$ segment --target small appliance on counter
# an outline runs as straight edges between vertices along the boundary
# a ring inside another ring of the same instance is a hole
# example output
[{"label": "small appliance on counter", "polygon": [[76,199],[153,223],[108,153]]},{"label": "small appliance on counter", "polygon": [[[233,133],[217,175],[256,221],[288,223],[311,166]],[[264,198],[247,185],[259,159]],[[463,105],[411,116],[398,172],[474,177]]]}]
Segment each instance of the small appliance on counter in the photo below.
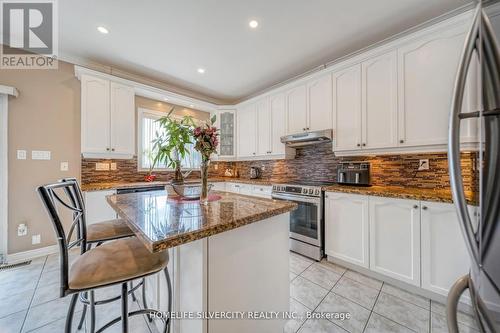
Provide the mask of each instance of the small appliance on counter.
[{"label": "small appliance on counter", "polygon": [[367,186],[371,186],[370,181],[370,164],[367,162],[342,162],[338,168],[337,175],[337,183],[340,184],[348,185]]},{"label": "small appliance on counter", "polygon": [[250,170],[250,178],[252,179],[256,179],[261,177],[261,172],[260,168],[256,167],[251,167]]}]

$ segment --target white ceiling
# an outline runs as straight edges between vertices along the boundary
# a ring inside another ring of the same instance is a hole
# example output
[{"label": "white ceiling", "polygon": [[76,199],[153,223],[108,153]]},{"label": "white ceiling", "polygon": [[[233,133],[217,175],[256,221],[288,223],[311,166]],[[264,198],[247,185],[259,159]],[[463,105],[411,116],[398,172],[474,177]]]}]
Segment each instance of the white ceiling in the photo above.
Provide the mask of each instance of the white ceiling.
[{"label": "white ceiling", "polygon": [[[350,53],[470,2],[470,0],[176,0],[104,0],[59,0],[60,22],[60,54],[115,67],[181,87],[226,103],[241,99],[329,61]],[[95,28],[101,24],[110,30],[108,35],[100,34]],[[253,31],[247,24],[252,18],[258,20],[259,26]],[[196,72],[199,67],[206,68],[206,73],[202,75]]]}]

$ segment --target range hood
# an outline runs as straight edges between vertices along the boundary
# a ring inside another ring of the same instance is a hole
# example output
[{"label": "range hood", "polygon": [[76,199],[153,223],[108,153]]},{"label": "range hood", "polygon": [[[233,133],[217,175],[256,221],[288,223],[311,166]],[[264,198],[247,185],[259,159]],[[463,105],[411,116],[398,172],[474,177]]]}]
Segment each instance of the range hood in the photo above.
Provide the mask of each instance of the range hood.
[{"label": "range hood", "polygon": [[333,132],[332,128],[327,130],[312,131],[289,135],[281,137],[280,141],[288,147],[294,148],[299,147],[311,145],[331,142],[333,139]]}]

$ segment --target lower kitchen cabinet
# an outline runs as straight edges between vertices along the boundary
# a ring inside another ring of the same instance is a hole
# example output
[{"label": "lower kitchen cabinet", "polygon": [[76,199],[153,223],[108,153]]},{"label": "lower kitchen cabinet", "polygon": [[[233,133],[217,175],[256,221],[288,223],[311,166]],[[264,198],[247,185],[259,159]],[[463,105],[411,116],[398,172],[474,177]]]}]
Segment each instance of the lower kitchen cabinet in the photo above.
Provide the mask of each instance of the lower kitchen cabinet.
[{"label": "lower kitchen cabinet", "polygon": [[115,219],[117,218],[117,214],[111,207],[106,200],[106,196],[116,194],[116,190],[104,190],[100,191],[92,191],[84,192],[85,207],[86,213],[86,223],[90,224],[103,221]]},{"label": "lower kitchen cabinet", "polygon": [[325,251],[328,256],[368,268],[369,264],[369,198],[365,196],[339,193],[327,193],[325,199]]},{"label": "lower kitchen cabinet", "polygon": [[422,287],[429,290],[446,296],[450,288],[459,277],[468,273],[470,266],[469,256],[466,247],[464,239],[460,229],[459,221],[453,204],[426,202],[422,202],[421,212],[422,270]]},{"label": "lower kitchen cabinet", "polygon": [[213,182],[212,185],[212,190],[219,191],[226,191],[226,183],[224,182]]},{"label": "lower kitchen cabinet", "polygon": [[399,280],[418,286],[420,286],[420,202],[415,200],[407,200],[371,197],[369,206],[370,234],[370,269],[374,271]]}]

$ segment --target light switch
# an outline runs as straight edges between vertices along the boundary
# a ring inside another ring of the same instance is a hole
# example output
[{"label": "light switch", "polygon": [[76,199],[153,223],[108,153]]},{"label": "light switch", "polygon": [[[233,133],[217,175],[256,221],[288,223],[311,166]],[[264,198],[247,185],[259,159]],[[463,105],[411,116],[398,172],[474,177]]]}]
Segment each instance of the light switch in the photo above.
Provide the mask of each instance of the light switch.
[{"label": "light switch", "polygon": [[32,243],[33,245],[38,244],[41,242],[41,235],[39,234],[35,235],[33,235],[32,238]]},{"label": "light switch", "polygon": [[49,151],[39,151],[33,150],[31,156],[32,160],[50,160],[51,158],[51,152]]},{"label": "light switch", "polygon": [[60,170],[63,171],[67,171],[69,170],[69,166],[68,162],[61,162],[60,165]]},{"label": "light switch", "polygon": [[17,159],[20,160],[26,160],[27,156],[27,154],[26,150],[17,150]]}]

